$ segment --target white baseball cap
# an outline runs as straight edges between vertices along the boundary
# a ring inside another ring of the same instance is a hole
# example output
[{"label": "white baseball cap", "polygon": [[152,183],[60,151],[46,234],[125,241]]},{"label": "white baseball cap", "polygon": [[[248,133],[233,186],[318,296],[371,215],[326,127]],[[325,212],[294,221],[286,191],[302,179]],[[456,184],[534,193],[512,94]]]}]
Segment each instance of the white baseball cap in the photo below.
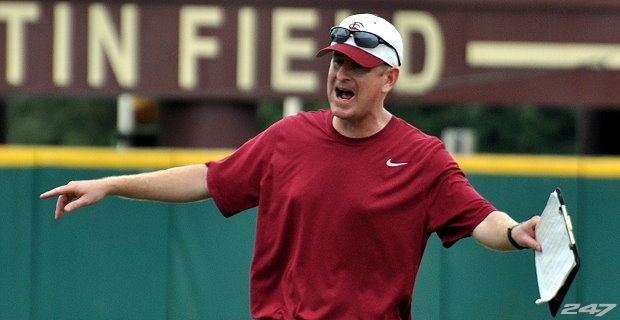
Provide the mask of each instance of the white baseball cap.
[{"label": "white baseball cap", "polygon": [[400,66],[403,58],[403,44],[401,35],[395,27],[389,22],[384,19],[373,14],[357,14],[345,18],[339,25],[332,28],[330,34],[332,41],[330,45],[318,51],[317,58],[326,54],[326,53],[335,51],[344,54],[362,66],[368,68],[372,68],[380,65],[386,63],[394,67]]}]

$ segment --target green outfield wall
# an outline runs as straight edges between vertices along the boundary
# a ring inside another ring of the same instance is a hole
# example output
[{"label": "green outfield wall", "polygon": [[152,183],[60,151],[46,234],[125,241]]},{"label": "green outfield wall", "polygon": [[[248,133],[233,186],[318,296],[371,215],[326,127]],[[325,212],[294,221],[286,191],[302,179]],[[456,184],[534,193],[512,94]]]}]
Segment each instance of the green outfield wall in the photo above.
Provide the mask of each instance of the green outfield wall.
[{"label": "green outfield wall", "polygon": [[[256,211],[251,210],[228,219],[222,217],[211,200],[188,204],[169,204],[110,198],[57,221],[53,219],[55,200],[39,200],[38,195],[48,189],[72,180],[131,173],[222,158],[228,150],[125,150],[80,148],[0,147],[0,319],[248,319],[248,273],[253,246]],[[620,231],[620,158],[477,155],[457,159],[478,190],[497,206],[519,220],[526,219],[542,210],[551,191],[557,186],[561,187],[575,226],[575,233],[582,258],[582,267],[564,302],[583,305],[620,303],[619,249]],[[483,248],[470,238],[461,241],[448,250],[442,247],[434,235],[426,252],[417,283],[413,309],[415,319],[550,319],[547,307],[533,304],[538,295],[533,255],[531,251],[500,253]],[[582,312],[564,319],[589,319],[595,317]],[[620,311],[614,309],[601,318],[618,319]]]}]

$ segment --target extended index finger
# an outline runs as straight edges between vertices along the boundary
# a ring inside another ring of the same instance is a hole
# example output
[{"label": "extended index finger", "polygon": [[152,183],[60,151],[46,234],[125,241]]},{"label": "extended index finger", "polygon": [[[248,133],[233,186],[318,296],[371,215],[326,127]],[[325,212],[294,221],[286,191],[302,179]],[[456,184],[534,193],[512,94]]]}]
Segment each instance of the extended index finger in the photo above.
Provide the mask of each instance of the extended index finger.
[{"label": "extended index finger", "polygon": [[47,199],[53,197],[58,196],[69,193],[69,187],[66,185],[58,187],[57,187],[41,194],[40,197],[42,199]]}]

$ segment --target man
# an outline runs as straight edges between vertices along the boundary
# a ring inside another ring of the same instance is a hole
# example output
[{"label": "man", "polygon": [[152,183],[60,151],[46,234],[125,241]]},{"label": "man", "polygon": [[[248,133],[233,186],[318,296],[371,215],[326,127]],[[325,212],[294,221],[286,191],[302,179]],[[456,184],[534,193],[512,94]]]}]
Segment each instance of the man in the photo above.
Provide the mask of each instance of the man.
[{"label": "man", "polygon": [[42,194],[42,199],[59,195],[54,216],[59,219],[66,213],[97,202],[109,195],[173,202],[195,201],[212,197],[220,210],[227,217],[258,205],[256,244],[251,270],[251,313],[255,319],[409,319],[414,282],[428,237],[435,231],[447,248],[463,237],[472,236],[484,245],[495,250],[510,250],[527,247],[541,250],[534,233],[538,216],[519,224],[491,204],[476,192],[439,140],[424,133],[389,113],[384,106],[385,98],[398,80],[403,53],[402,37],[388,21],[370,14],[349,16],[330,31],[331,45],[319,51],[318,56],[333,53],[327,78],[328,110],[302,113],[283,119],[246,143],[226,159],[201,165],[191,165],[142,174],[73,182]]}]

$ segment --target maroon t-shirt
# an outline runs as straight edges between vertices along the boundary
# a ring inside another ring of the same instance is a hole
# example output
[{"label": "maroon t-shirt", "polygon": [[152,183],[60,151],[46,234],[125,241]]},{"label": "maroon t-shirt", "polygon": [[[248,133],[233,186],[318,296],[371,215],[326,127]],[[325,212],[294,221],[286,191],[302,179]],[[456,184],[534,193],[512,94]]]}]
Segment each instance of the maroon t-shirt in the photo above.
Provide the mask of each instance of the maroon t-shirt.
[{"label": "maroon t-shirt", "polygon": [[436,231],[446,248],[467,235],[495,208],[475,191],[438,138],[429,136],[397,117],[393,117],[382,131],[367,138],[353,139],[342,136],[332,126],[332,114],[328,111],[314,111],[285,118],[246,143],[230,156],[220,161],[208,163],[208,188],[218,208],[227,217],[251,207],[258,206],[256,241],[251,270],[251,313],[254,318],[300,319],[408,319],[409,315],[415,278],[429,236]]}]

